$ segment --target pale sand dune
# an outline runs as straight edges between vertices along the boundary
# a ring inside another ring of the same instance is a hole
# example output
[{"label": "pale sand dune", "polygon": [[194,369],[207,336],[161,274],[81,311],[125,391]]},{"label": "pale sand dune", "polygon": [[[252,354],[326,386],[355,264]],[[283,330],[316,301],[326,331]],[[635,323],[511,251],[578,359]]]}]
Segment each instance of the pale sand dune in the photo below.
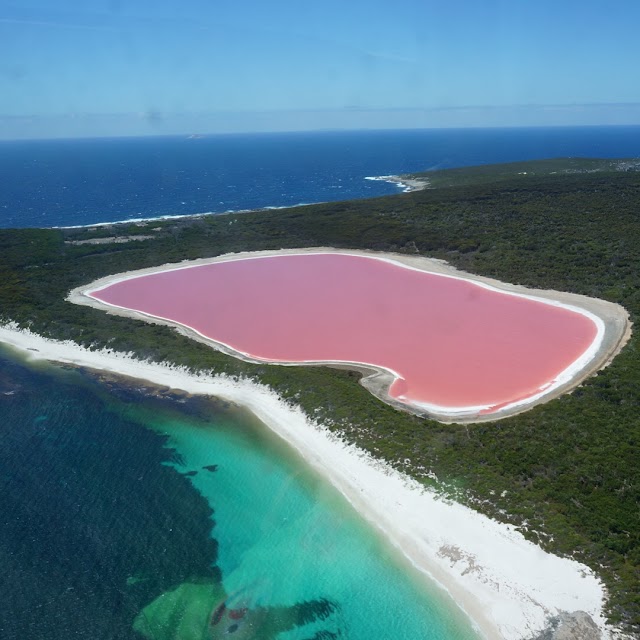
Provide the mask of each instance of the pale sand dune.
[{"label": "pale sand dune", "polygon": [[527,540],[511,526],[500,524],[468,508],[444,499],[336,437],[307,418],[300,408],[286,403],[270,389],[247,380],[234,380],[220,376],[194,376],[182,370],[137,360],[131,356],[107,351],[90,351],[70,342],[51,341],[28,332],[5,326],[0,328],[0,341],[17,348],[29,357],[77,365],[143,380],[194,394],[212,395],[248,407],[260,420],[294,447],[348,498],[357,510],[383,533],[412,564],[446,590],[487,638],[500,638],[508,640],[528,640],[544,629],[551,618],[565,612],[585,611],[596,622],[605,639],[614,637],[613,631],[606,627],[602,613],[605,591],[603,585],[590,569],[578,562],[553,556]]}]

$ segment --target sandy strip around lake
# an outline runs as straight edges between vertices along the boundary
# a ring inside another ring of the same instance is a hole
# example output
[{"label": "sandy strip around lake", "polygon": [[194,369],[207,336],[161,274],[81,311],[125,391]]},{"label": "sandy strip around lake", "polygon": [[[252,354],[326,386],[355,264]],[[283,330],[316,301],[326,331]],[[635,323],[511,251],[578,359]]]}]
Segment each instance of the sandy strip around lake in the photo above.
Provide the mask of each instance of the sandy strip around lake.
[{"label": "sandy strip around lake", "polygon": [[605,591],[601,582],[589,568],[575,561],[551,555],[527,540],[512,526],[498,523],[462,505],[449,501],[344,441],[307,417],[297,405],[287,403],[269,388],[249,380],[207,375],[193,375],[182,369],[138,360],[131,355],[106,350],[91,351],[71,342],[53,341],[12,326],[0,327],[0,341],[17,349],[29,359],[54,361],[116,374],[195,394],[211,395],[248,408],[261,421],[292,446],[342,493],[362,515],[424,575],[447,591],[484,637],[509,640],[531,640],[548,626],[550,619],[565,612],[584,611],[593,619],[606,638],[615,637],[606,626],[602,613]]},{"label": "sandy strip around lake", "polygon": [[430,258],[378,252],[319,247],[227,254],[211,258],[173,263],[151,268],[111,275],[71,291],[67,299],[73,303],[91,306],[110,313],[171,326],[188,336],[233,356],[254,363],[269,362],[238,351],[231,346],[208,337],[189,327],[167,319],[109,304],[95,298],[91,294],[123,280],[170,270],[186,269],[215,263],[275,256],[335,253],[381,259],[410,269],[473,282],[479,286],[511,295],[535,300],[569,309],[591,318],[597,327],[597,339],[582,356],[536,394],[489,411],[487,407],[446,407],[424,403],[420,404],[400,401],[390,395],[389,389],[399,375],[394,371],[368,363],[351,362],[311,361],[288,363],[276,362],[278,366],[330,365],[357,370],[363,373],[361,384],[377,397],[398,409],[434,418],[442,422],[469,423],[491,421],[520,413],[574,389],[587,378],[609,364],[630,338],[631,324],[627,311],[620,305],[582,295],[546,290],[537,290],[459,271],[444,261]]}]

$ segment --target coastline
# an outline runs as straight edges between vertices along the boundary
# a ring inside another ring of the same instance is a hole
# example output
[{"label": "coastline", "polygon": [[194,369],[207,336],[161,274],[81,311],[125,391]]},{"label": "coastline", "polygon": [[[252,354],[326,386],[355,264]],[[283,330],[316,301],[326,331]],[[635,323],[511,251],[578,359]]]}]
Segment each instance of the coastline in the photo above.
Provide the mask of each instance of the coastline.
[{"label": "coastline", "polygon": [[[167,325],[194,339],[235,357],[253,363],[268,363],[280,366],[333,366],[355,370],[364,374],[360,383],[377,398],[398,409],[433,418],[443,422],[471,423],[496,420],[521,413],[570,391],[610,362],[626,343],[631,335],[631,325],[628,314],[624,308],[609,302],[575,294],[546,290],[535,290],[459,271],[444,261],[430,258],[360,250],[342,250],[324,247],[223,254],[217,257],[169,264],[135,271],[111,275],[72,290],[66,299],[72,303],[90,306],[114,314]],[[210,338],[187,326],[167,319],[103,302],[91,295],[99,290],[127,279],[164,271],[187,269],[213,263],[272,256],[321,254],[334,253],[377,258],[413,270],[432,273],[445,277],[470,281],[478,286],[508,295],[530,299],[565,308],[589,317],[598,329],[596,340],[583,355],[536,393],[523,399],[517,399],[496,409],[483,406],[461,407],[445,407],[423,403],[406,402],[390,395],[390,388],[399,376],[395,371],[371,363],[335,361],[275,362],[238,351],[229,345]]]},{"label": "coastline", "polygon": [[109,227],[118,225],[133,224],[140,226],[145,226],[150,223],[171,220],[194,219],[211,216],[222,216],[235,214],[261,212],[300,207],[313,206],[319,204],[325,204],[324,201],[309,203],[300,203],[292,205],[276,206],[266,206],[253,209],[226,210],[219,212],[211,211],[178,215],[169,214],[150,217],[124,219],[110,222],[101,222],[90,224],[64,226],[56,225],[49,228],[54,229],[65,230],[82,229],[91,229],[103,227]]},{"label": "coastline", "polygon": [[393,184],[402,190],[403,193],[409,193],[432,188],[428,179],[424,178],[411,178],[410,174],[405,176],[399,175],[369,176],[363,178],[366,180],[387,182]]},{"label": "coastline", "polygon": [[[229,209],[222,211],[206,211],[179,215],[167,214],[157,216],[130,218],[113,221],[78,225],[55,225],[49,228],[64,230],[85,229],[108,227],[116,225],[135,224],[142,226],[154,222],[160,222],[170,220],[195,219],[211,216],[222,216],[246,213],[255,213],[320,205],[331,201],[318,201],[316,202],[300,202],[296,204],[275,206],[270,205],[249,209]],[[428,180],[399,175],[389,175],[387,176],[365,176],[363,180],[387,182],[396,186],[401,189],[403,193],[408,193],[432,188]],[[365,196],[357,200],[365,199],[369,197],[380,197],[378,196]]]},{"label": "coastline", "polygon": [[[297,450],[303,458],[332,483],[372,525],[376,527],[418,570],[445,589],[485,637],[509,640],[529,640],[549,628],[552,618],[583,610],[593,619],[605,638],[611,638],[613,631],[606,626],[602,611],[605,595],[604,586],[591,570],[578,562],[553,556],[527,540],[512,526],[498,523],[462,505],[447,500],[339,438],[308,418],[299,407],[287,403],[267,387],[248,380],[236,380],[222,376],[196,376],[178,368],[136,360],[131,354],[89,350],[70,342],[53,341],[11,326],[0,327],[0,341],[19,350],[27,359],[54,361],[108,372],[195,394],[212,395],[247,408],[263,423]],[[598,635],[583,635],[584,640]]]}]

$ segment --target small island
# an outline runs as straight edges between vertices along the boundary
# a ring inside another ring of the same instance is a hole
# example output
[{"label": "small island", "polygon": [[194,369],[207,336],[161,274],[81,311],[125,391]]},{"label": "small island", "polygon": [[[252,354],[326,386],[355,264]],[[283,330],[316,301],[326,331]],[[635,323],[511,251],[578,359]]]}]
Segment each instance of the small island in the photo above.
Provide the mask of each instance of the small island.
[{"label": "small island", "polygon": [[[638,410],[640,359],[632,324],[640,311],[640,236],[636,217],[640,201],[640,173],[634,160],[563,159],[428,173],[430,188],[387,197],[278,210],[67,229],[0,230],[0,339],[33,359],[41,358],[114,373],[194,394],[212,395],[247,407],[329,479],[424,574],[444,586],[487,637],[520,639],[561,637],[570,632],[579,638],[632,637],[640,628],[638,561]],[[581,300],[600,300],[615,313],[598,317],[612,325],[606,349],[594,357],[592,369],[571,382],[558,397],[497,420],[490,413],[477,425],[450,418],[447,424],[382,402],[359,384],[365,371],[349,368],[274,366],[254,358],[239,359],[190,337],[190,331],[69,302],[70,291],[96,290],[95,282],[121,274],[245,252],[296,252],[302,247],[330,247],[345,253],[382,252],[415,260],[438,260],[479,280],[508,283],[522,292],[532,289],[562,292]]]}]

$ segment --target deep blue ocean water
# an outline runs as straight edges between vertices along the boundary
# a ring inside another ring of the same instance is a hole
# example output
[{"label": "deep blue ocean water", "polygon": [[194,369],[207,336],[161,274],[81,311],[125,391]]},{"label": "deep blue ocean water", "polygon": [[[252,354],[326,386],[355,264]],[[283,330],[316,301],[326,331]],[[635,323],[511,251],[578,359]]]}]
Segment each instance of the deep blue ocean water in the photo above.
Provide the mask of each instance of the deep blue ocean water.
[{"label": "deep blue ocean water", "polygon": [[216,135],[201,138],[171,137],[0,142],[0,227],[72,226],[160,216],[232,211],[379,196],[398,192],[398,188],[388,183],[365,180],[365,177],[482,164],[554,157],[631,157],[640,155],[640,126],[606,127],[334,132]]}]

